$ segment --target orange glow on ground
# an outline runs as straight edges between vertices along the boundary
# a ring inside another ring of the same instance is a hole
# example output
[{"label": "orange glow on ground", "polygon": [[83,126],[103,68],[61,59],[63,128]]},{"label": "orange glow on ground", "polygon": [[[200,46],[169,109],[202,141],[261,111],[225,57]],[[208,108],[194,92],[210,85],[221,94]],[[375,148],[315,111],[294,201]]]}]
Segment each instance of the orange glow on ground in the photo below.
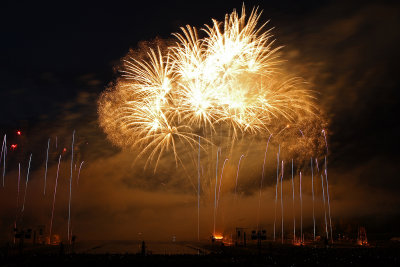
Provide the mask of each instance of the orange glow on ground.
[{"label": "orange glow on ground", "polygon": [[222,240],[223,238],[223,236],[219,234],[216,234],[213,236],[215,240]]}]

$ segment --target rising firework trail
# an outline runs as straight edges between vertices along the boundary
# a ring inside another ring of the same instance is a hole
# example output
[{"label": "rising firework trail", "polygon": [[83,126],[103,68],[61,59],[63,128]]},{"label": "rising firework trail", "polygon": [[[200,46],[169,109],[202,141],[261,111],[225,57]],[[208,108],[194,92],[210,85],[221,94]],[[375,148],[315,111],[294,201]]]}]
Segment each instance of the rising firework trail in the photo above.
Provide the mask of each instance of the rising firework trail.
[{"label": "rising firework trail", "polygon": [[236,201],[237,193],[237,187],[239,174],[239,170],[241,161],[244,156],[244,155],[243,153],[240,157],[237,167],[237,170],[235,182],[235,199]]},{"label": "rising firework trail", "polygon": [[277,174],[276,179],[275,202],[275,208],[274,225],[274,242],[276,239],[276,225],[277,207],[277,196],[278,192],[279,176],[279,163],[280,148],[280,144],[278,148],[277,159]]},{"label": "rising firework trail", "polygon": [[219,186],[217,198],[217,209],[219,205],[219,203],[220,195],[222,183],[223,173],[225,165],[228,160],[228,159],[227,157],[224,161],[223,166],[221,171],[221,175],[219,183]]},{"label": "rising firework trail", "polygon": [[70,237],[71,211],[71,206],[72,190],[72,186],[73,168],[73,163],[74,145],[75,131],[74,129],[72,137],[71,154],[71,171],[70,178],[69,193],[69,197],[68,214],[68,239],[70,242]]},{"label": "rising firework trail", "polygon": [[259,230],[260,213],[261,207],[261,199],[263,183],[264,180],[265,170],[266,157],[268,149],[269,142],[272,135],[271,134],[267,142],[266,149],[264,155],[263,165],[262,169],[262,173],[260,185],[259,197],[259,201],[257,217],[257,230]]},{"label": "rising firework trail", "polygon": [[78,171],[77,182],[77,184],[79,184],[80,174],[82,166],[84,163],[84,162],[83,160],[80,164]]},{"label": "rising firework trail", "polygon": [[[328,168],[327,164],[328,146],[326,134],[326,130],[324,129],[323,128],[322,133],[323,133],[326,147],[325,164],[325,170],[324,170],[326,181],[327,189],[328,210],[329,218],[329,222],[331,234],[331,242],[333,242],[332,225],[330,211],[330,203],[328,187],[327,166]],[[325,213],[325,215],[326,218],[326,215]],[[325,208],[325,204],[324,207]],[[325,211],[326,214],[326,210]]]},{"label": "rising firework trail", "polygon": [[[17,194],[16,205],[16,209],[14,225],[14,229],[16,229],[17,224],[18,212],[19,203],[20,187],[20,173],[21,175],[20,163],[18,163],[18,172],[17,189]],[[15,242],[15,237],[14,239],[14,244]]]},{"label": "rising firework trail", "polygon": [[62,155],[60,154],[59,156],[57,168],[57,172],[56,177],[54,191],[53,196],[53,200],[51,216],[50,225],[50,231],[49,229],[50,234],[49,235],[50,241],[51,243],[52,230],[54,214],[55,204],[57,189],[58,182],[59,172],[61,157]]},{"label": "rising firework trail", "polygon": [[198,156],[198,182],[197,195],[197,199],[198,205],[197,210],[198,212],[197,217],[198,221],[197,223],[198,225],[197,230],[198,242],[200,238],[200,142],[201,140],[199,136]]},{"label": "rising firework trail", "polygon": [[326,147],[326,154],[328,154],[328,146],[326,134],[326,130],[324,129],[323,128],[322,132],[324,136],[325,143]]},{"label": "rising firework trail", "polygon": [[316,232],[315,215],[315,206],[314,199],[315,201],[314,194],[314,189],[313,172],[313,161],[311,156],[311,166],[312,182],[312,198],[313,206],[312,204],[313,210],[313,239],[315,242],[316,238]]},{"label": "rising firework trail", "polygon": [[6,170],[5,164],[7,153],[7,148],[6,137],[6,133],[3,138],[2,149],[0,157],[0,165],[1,163],[1,159],[3,159],[3,166],[2,181],[2,185],[4,188],[5,184],[5,168]]},{"label": "rising firework trail", "polygon": [[293,242],[296,242],[296,228],[295,211],[295,192],[294,187],[293,170],[293,158],[292,161],[292,187],[293,203]]},{"label": "rising firework trail", "polygon": [[21,172],[20,163],[18,163],[18,173],[17,188],[17,199],[16,204],[17,210],[19,206],[19,202],[20,186],[20,176]]},{"label": "rising firework trail", "polygon": [[46,159],[45,168],[44,183],[44,196],[46,192],[47,173],[48,167],[48,159],[49,149],[50,143],[50,139],[49,137],[47,144]]},{"label": "rising firework trail", "polygon": [[218,148],[216,158],[216,177],[214,193],[214,224],[213,235],[215,235],[216,221],[216,217],[217,199],[217,193],[218,175],[218,160],[219,156],[220,148]]},{"label": "rising firework trail", "polygon": [[219,202],[221,190],[222,183],[223,173],[225,165],[228,160],[228,159],[227,157],[224,161],[221,171],[221,174],[219,183],[219,187],[217,196],[216,207],[216,216],[218,211],[219,206]]},{"label": "rising firework trail", "polygon": [[[326,187],[327,194],[328,206],[329,223],[330,227],[331,237],[331,242],[333,242],[333,236],[332,225],[330,204],[329,189],[328,177],[327,173],[327,169],[325,168]],[[326,161],[326,156],[325,158],[325,163]]]},{"label": "rising firework trail", "polygon": [[27,171],[26,181],[25,185],[25,189],[23,203],[22,210],[20,211],[24,212],[26,198],[27,190],[29,179],[30,168],[31,164],[32,154],[31,152],[29,159],[29,161]]},{"label": "rising firework trail", "polygon": [[315,161],[318,174],[319,172],[319,167],[317,158],[315,158]]},{"label": "rising firework trail", "polygon": [[321,175],[322,188],[323,198],[323,206],[324,210],[325,226],[326,237],[327,239],[329,238],[328,233],[327,221],[326,208],[325,200],[324,185],[324,181],[322,173]]},{"label": "rising firework trail", "polygon": [[301,231],[300,236],[301,243],[303,243],[303,207],[302,203],[303,205],[302,196],[302,174],[300,171],[300,176],[299,180],[300,186],[300,208],[301,220],[300,224],[301,222],[301,228],[300,226]]},{"label": "rising firework trail", "polygon": [[284,235],[284,223],[283,202],[283,191],[282,186],[283,182],[284,168],[284,161],[282,161],[281,179],[280,183],[281,199],[281,223],[282,243],[283,245]]},{"label": "rising firework trail", "polygon": [[[239,159],[239,163],[238,161],[236,176],[235,183],[234,200],[234,205],[236,209],[237,201],[237,189],[238,181],[240,166],[241,161],[244,156],[244,154],[242,154]],[[234,220],[232,220],[232,225],[234,222]],[[233,225],[232,226],[233,228]]]}]

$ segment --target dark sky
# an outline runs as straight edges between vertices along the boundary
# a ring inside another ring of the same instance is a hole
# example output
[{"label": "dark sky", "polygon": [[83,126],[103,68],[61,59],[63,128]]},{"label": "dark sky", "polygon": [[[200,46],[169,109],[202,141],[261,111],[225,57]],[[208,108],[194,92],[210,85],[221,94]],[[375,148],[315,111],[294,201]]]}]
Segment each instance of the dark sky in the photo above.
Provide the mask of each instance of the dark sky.
[{"label": "dark sky", "polygon": [[[171,33],[179,31],[179,27],[188,24],[198,27],[211,22],[211,17],[220,20],[234,8],[241,9],[242,1],[136,1],[99,3],[95,2],[76,3],[55,1],[51,3],[8,1],[0,9],[0,134],[8,133],[10,143],[17,139],[15,129],[21,129],[24,133],[25,151],[9,155],[8,166],[10,178],[15,173],[18,160],[26,167],[27,155],[32,151],[37,184],[42,183],[41,179],[47,138],[57,136],[64,147],[69,145],[72,131],[76,129],[79,136],[78,159],[90,162],[86,175],[89,180],[82,191],[92,199],[77,209],[76,217],[83,222],[78,226],[85,230],[104,213],[110,218],[98,231],[104,231],[121,220],[128,226],[131,216],[153,221],[152,226],[159,227],[157,213],[165,205],[177,212],[167,216],[172,223],[189,213],[192,194],[182,193],[186,180],[168,179],[173,174],[166,168],[158,175],[141,172],[142,179],[137,178],[137,168],[130,168],[130,156],[110,145],[97,122],[97,97],[117,75],[113,68],[130,48],[136,48],[139,41],[171,37]],[[330,167],[333,187],[336,191],[336,214],[362,224],[361,218],[370,218],[379,214],[383,220],[371,223],[371,227],[391,224],[399,218],[399,176],[397,168],[399,141],[399,121],[396,112],[400,103],[398,65],[400,61],[398,29],[400,25],[399,5],[394,1],[263,1],[245,1],[248,9],[258,5],[264,11],[262,20],[269,20],[278,45],[284,45],[283,53],[290,71],[310,81],[319,96],[318,100],[329,118]],[[110,165],[104,178],[98,178],[98,166]],[[110,179],[115,179],[117,186],[107,191]],[[109,233],[108,238],[120,238],[124,233],[116,231],[115,235]],[[190,236],[190,226],[181,231],[183,236]],[[55,151],[50,166],[54,172],[56,155]],[[94,200],[100,193],[105,200],[99,203]],[[14,195],[2,193],[2,201]],[[182,195],[182,201],[172,194],[177,191]],[[1,211],[8,214],[14,214],[10,208]],[[60,213],[58,221],[63,224],[64,216]],[[87,236],[98,236],[93,229]],[[159,188],[160,181],[169,189]],[[150,198],[155,201],[145,202],[143,198]],[[35,208],[47,202],[37,202]],[[121,193],[130,196],[118,198]],[[103,202],[115,204],[106,207]],[[144,227],[139,222],[137,228]]]}]

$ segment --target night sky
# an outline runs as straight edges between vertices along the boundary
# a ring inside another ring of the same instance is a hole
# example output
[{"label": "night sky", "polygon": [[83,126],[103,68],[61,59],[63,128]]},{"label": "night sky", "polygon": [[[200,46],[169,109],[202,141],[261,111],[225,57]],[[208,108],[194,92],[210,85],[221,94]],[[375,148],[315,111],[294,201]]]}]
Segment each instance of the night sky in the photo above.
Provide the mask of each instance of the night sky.
[{"label": "night sky", "polygon": [[[15,215],[16,179],[20,161],[24,182],[28,157],[32,153],[32,175],[27,195],[26,224],[48,224],[52,195],[47,193],[43,198],[43,176],[47,139],[51,138],[52,149],[50,154],[48,192],[52,192],[58,155],[61,146],[68,149],[61,167],[61,181],[54,230],[64,236],[66,231],[67,189],[69,174],[69,153],[72,131],[77,130],[76,161],[85,161],[79,186],[74,187],[72,221],[77,233],[84,238],[100,238],[109,239],[136,238],[139,231],[154,239],[170,238],[174,233],[183,238],[195,238],[197,217],[195,194],[188,179],[175,170],[175,165],[165,163],[157,173],[141,168],[139,163],[133,164],[134,156],[132,152],[120,150],[108,141],[97,121],[97,98],[118,76],[115,67],[131,48],[135,49],[139,42],[156,38],[171,39],[181,26],[188,24],[199,28],[215,19],[222,20],[225,14],[242,7],[242,1],[135,1],[99,3],[80,3],[64,2],[42,3],[9,1],[0,7],[0,135],[7,134],[7,144],[18,143],[18,150],[9,152],[7,160],[6,186],[0,189],[0,229],[8,229]],[[400,220],[399,171],[399,127],[397,111],[400,105],[398,65],[400,61],[399,48],[400,5],[392,1],[262,1],[245,1],[248,10],[257,5],[263,10],[262,21],[270,20],[268,28],[274,27],[273,32],[277,45],[284,45],[282,52],[285,68],[292,73],[306,79],[317,93],[318,102],[328,116],[329,166],[333,217],[337,227],[345,225],[364,225],[374,233],[400,235],[396,225]],[[241,189],[243,196],[241,208],[257,206],[256,172],[260,173],[264,146],[254,148],[255,171],[245,175]],[[274,188],[272,178],[265,186],[265,223],[269,232]],[[211,219],[207,219],[208,213],[204,211],[202,235],[206,237],[209,233]],[[256,209],[251,208],[243,216],[252,217]],[[229,214],[229,202],[226,196],[225,214]],[[16,130],[22,130],[22,137],[15,136]],[[243,218],[243,223],[252,224],[252,220]],[[6,237],[8,232],[2,230],[0,237]],[[59,148],[54,148],[56,135]],[[212,204],[204,202],[205,210]]]}]

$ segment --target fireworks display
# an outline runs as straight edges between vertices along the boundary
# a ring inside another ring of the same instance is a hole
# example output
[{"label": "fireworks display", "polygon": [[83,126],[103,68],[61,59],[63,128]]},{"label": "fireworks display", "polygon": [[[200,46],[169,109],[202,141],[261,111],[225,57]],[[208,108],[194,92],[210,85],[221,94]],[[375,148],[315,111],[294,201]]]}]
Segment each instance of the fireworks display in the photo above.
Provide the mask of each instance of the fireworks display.
[{"label": "fireworks display", "polygon": [[7,30],[2,32],[2,75],[0,135],[0,230],[0,257],[5,265],[55,265],[89,261],[112,265],[168,262],[175,265],[222,265],[226,262],[290,266],[322,262],[326,265],[395,265],[400,246],[398,233],[400,196],[397,176],[398,134],[395,111],[400,104],[396,71],[399,16],[400,4],[375,1],[352,3],[345,1],[260,1],[253,7],[238,1],[164,1],[156,2],[137,1],[121,4],[83,3],[60,7],[35,2],[27,5],[5,5],[3,15]]},{"label": "fireworks display", "polygon": [[156,168],[162,154],[168,150],[173,151],[176,162],[181,161],[179,155],[179,145],[194,148],[200,136],[203,140],[202,145],[213,143],[213,136],[222,135],[232,141],[248,136],[267,137],[271,135],[278,136],[284,131],[290,128],[296,129],[304,121],[318,121],[318,109],[313,100],[313,94],[302,79],[288,77],[279,68],[278,52],[281,47],[275,47],[270,30],[266,30],[266,23],[259,24],[261,13],[255,8],[248,16],[243,6],[241,13],[235,11],[225,16],[224,22],[214,21],[200,30],[188,25],[181,28],[181,33],[175,33],[176,43],[167,47],[147,47],[148,51],[140,55],[129,55],[124,58],[121,76],[113,86],[102,94],[99,101],[99,110],[100,124],[112,142],[123,148],[141,148],[138,157],[147,157],[147,163],[154,160]]},{"label": "fireworks display", "polygon": [[[240,12],[233,11],[221,22],[214,20],[199,30],[191,26],[182,27],[180,33],[174,33],[174,41],[160,41],[155,45],[148,41],[143,49],[131,52],[123,58],[119,77],[109,89],[102,93],[98,101],[99,124],[113,143],[121,148],[135,150],[137,159],[144,161],[144,168],[153,163],[155,173],[162,158],[177,164],[176,176],[180,179],[187,176],[197,192],[197,240],[201,240],[205,231],[217,237],[218,233],[225,234],[229,224],[233,228],[241,218],[231,215],[227,216],[226,202],[243,199],[243,185],[247,184],[250,194],[254,189],[248,182],[254,180],[258,191],[257,231],[262,231],[265,226],[265,207],[269,206],[263,198],[267,185],[274,189],[275,196],[270,204],[274,206],[273,221],[273,240],[279,239],[279,219],[281,224],[281,243],[285,240],[284,214],[285,180],[284,173],[285,163],[292,161],[293,216],[294,217],[294,177],[299,175],[299,185],[300,209],[302,214],[302,170],[308,169],[303,163],[305,158],[315,158],[318,172],[318,158],[328,154],[328,135],[314,93],[302,79],[287,75],[279,58],[280,46],[276,46],[271,31],[266,28],[266,23],[260,23],[261,13],[256,7],[247,15],[244,6]],[[23,215],[30,198],[27,194],[28,184],[31,192],[36,188],[30,180],[43,159],[41,190],[51,205],[48,242],[52,243],[53,225],[58,220],[54,210],[66,213],[64,217],[67,239],[71,244],[74,218],[73,185],[78,186],[82,166],[85,161],[79,161],[80,139],[75,140],[74,129],[70,146],[66,146],[56,136],[49,138],[40,158],[37,151],[30,152],[20,139],[15,145],[7,145],[7,135],[3,139],[0,161],[3,177],[3,187],[5,173],[12,161],[6,164],[6,157],[18,161],[17,208],[14,228],[21,228]],[[68,161],[69,185],[64,185],[68,192],[68,206],[64,209],[55,207],[57,193],[62,187],[62,160]],[[22,158],[17,157],[17,152],[30,154],[27,164],[25,186],[20,188],[21,165]],[[252,174],[251,169],[258,163],[253,160],[264,146],[261,176]],[[330,205],[328,188],[323,194],[326,235],[328,230],[325,204]],[[206,217],[207,212],[212,213],[213,223],[207,226],[199,215]],[[321,181],[328,186],[326,160],[325,170],[321,170]],[[301,213],[300,241],[303,237],[303,217]],[[197,186],[190,178],[196,168]],[[268,159],[273,156],[277,149],[277,163]],[[52,184],[54,189],[51,195],[45,193]],[[19,210],[20,190],[23,195],[22,206]],[[16,137],[21,139],[22,131],[16,130]],[[278,208],[279,186],[280,190],[280,209]],[[293,170],[293,160],[296,166],[296,176]],[[213,198],[213,208],[207,207]],[[293,240],[297,228],[294,224]],[[226,221],[227,217],[231,218],[231,224]],[[270,171],[274,172],[268,182]],[[174,157],[166,157],[166,153]]]}]

